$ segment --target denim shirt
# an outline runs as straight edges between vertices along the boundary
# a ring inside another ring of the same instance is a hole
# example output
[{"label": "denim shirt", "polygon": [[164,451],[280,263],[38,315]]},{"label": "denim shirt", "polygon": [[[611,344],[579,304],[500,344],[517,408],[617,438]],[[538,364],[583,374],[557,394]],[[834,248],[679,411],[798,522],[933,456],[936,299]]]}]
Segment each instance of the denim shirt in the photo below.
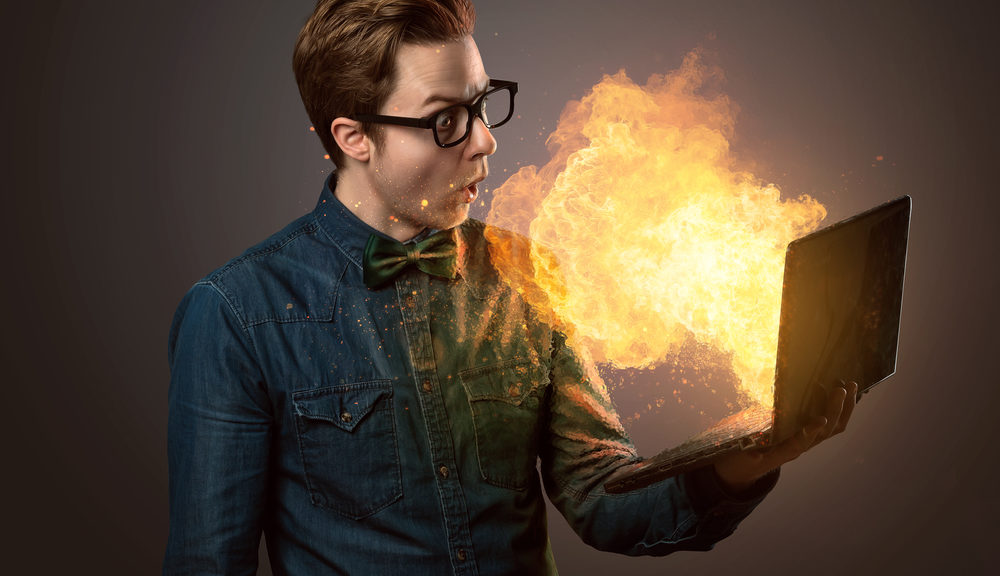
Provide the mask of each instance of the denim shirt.
[{"label": "denim shirt", "polygon": [[315,210],[195,284],[180,303],[171,328],[168,446],[170,478],[170,529],[163,574],[255,574],[260,533],[264,533],[274,574],[554,574],[542,489],[584,541],[599,549],[628,554],[662,555],[678,550],[706,550],[731,533],[777,481],[774,473],[741,500],[725,494],[710,469],[688,473],[627,494],[605,494],[603,484],[615,471],[640,462],[603,387],[564,340],[503,281],[491,263],[482,223],[469,219],[459,227],[459,275],[451,281],[409,269],[381,289],[369,290],[362,281],[362,252],[372,230],[334,197],[335,176],[329,177]]}]

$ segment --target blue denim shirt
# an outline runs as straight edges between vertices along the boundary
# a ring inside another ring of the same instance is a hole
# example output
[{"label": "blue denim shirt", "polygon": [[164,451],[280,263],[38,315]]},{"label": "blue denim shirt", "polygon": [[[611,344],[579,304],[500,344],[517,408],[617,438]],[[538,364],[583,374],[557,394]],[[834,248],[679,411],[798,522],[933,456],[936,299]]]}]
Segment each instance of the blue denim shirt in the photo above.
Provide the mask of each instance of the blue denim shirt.
[{"label": "blue denim shirt", "polygon": [[501,279],[492,265],[481,222],[470,219],[459,227],[460,267],[458,278],[449,281],[410,269],[382,289],[370,290],[362,282],[362,251],[372,230],[333,197],[331,175],[314,210],[195,284],[180,303],[170,332],[169,453],[171,519],[164,574],[255,574],[259,538],[264,531],[274,574],[552,574],[556,571],[548,540],[543,490],[580,536],[596,548],[623,553],[662,555],[678,550],[705,550],[731,533],[776,482],[776,473],[743,500],[726,496],[710,469],[682,475],[625,495],[604,493],[603,482],[616,471],[639,461],[602,384],[592,379],[560,333],[552,329]]}]

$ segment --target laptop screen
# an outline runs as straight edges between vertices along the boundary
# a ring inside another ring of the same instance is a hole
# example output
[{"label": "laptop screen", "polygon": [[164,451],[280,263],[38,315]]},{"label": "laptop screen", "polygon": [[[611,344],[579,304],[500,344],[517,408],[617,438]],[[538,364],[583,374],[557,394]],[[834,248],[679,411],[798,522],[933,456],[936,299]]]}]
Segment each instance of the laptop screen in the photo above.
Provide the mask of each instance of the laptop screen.
[{"label": "laptop screen", "polygon": [[905,196],[798,239],[789,244],[786,256],[775,380],[775,427],[773,441],[779,442],[795,433],[807,422],[817,403],[838,380],[858,382],[860,395],[895,372],[897,347],[911,199]]}]

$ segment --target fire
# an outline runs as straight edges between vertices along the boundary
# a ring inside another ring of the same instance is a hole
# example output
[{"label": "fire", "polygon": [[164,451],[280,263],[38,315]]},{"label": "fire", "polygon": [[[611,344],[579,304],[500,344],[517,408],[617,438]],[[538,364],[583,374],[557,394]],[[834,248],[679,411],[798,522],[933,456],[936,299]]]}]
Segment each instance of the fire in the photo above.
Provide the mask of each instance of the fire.
[{"label": "fire", "polygon": [[[496,189],[488,220],[491,225],[527,234],[532,240],[530,255],[520,254],[508,237],[491,233],[492,249],[506,278],[533,304],[552,313],[574,343],[588,349],[594,361],[618,367],[650,368],[665,361],[688,337],[713,346],[729,355],[745,400],[771,406],[785,247],[788,242],[815,229],[827,213],[821,203],[807,196],[783,200],[778,187],[736,167],[729,143],[734,133],[735,107],[726,95],[710,88],[721,81],[720,69],[706,65],[698,50],[688,53],[678,71],[651,76],[644,87],[636,84],[622,72],[603,78],[582,100],[568,103],[547,143],[552,158],[544,167],[525,166]],[[532,273],[525,274],[522,267],[507,264],[529,255]]]}]

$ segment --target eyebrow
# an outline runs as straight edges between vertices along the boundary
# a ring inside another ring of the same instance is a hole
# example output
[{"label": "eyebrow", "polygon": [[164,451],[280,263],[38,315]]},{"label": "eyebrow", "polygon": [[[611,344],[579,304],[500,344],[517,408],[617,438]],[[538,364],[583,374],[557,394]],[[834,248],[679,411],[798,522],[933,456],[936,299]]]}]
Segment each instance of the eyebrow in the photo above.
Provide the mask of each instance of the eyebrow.
[{"label": "eyebrow", "polygon": [[473,102],[489,90],[489,79],[482,88],[477,91],[471,99],[467,100],[452,98],[437,94],[433,94],[427,97],[421,105],[419,109],[424,109],[433,103],[439,102],[451,105],[469,102]]}]

